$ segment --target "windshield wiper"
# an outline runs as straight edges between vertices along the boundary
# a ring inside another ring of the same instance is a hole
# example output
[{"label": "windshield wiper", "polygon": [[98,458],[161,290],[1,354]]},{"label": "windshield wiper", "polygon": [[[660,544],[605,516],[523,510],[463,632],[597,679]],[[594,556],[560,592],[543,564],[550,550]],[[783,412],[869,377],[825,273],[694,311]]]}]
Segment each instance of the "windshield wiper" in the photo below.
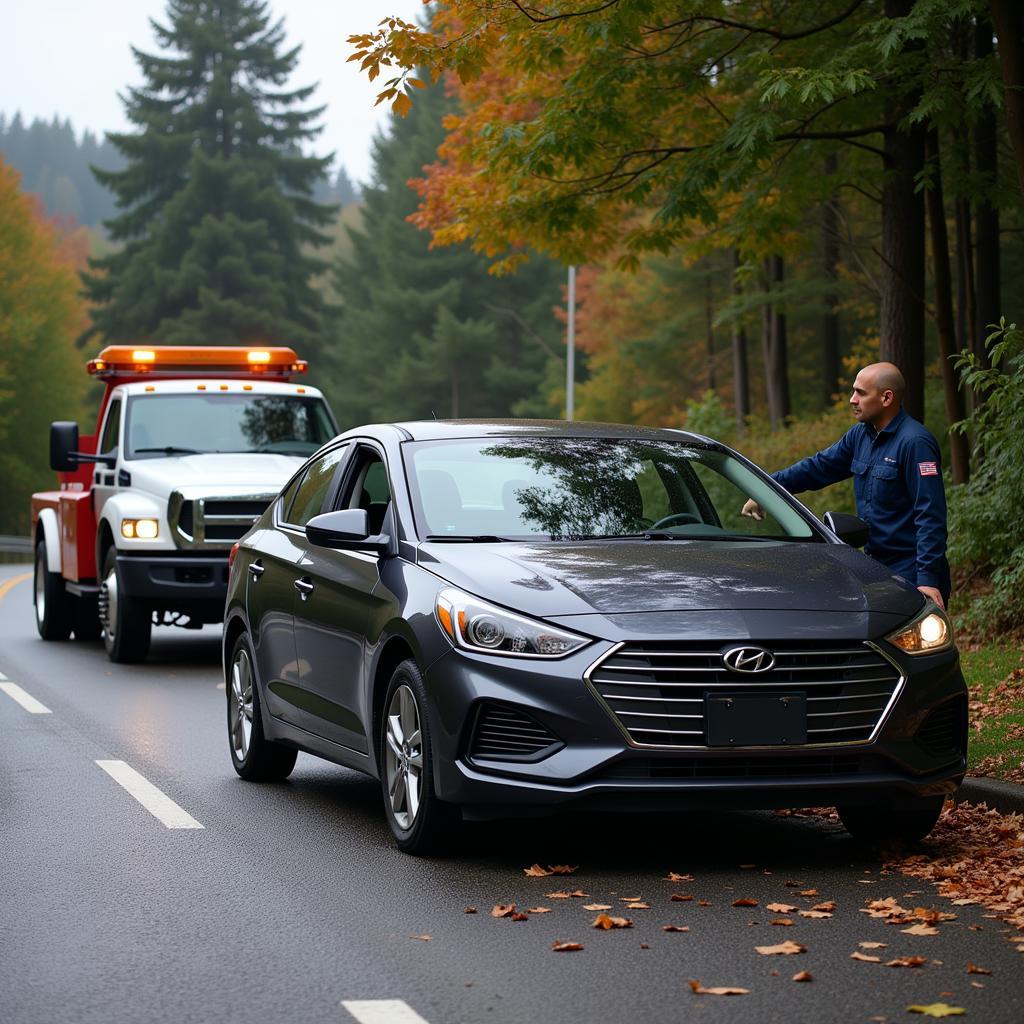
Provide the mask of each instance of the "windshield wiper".
[{"label": "windshield wiper", "polygon": [[202,454],[211,453],[190,448],[170,445],[168,446],[134,448],[134,454],[149,453],[161,453],[169,455],[176,454]]},{"label": "windshield wiper", "polygon": [[451,534],[449,535],[427,535],[424,540],[435,542],[466,543],[481,543],[504,542],[508,539],[494,535],[459,535]]},{"label": "windshield wiper", "polygon": [[565,538],[571,540],[661,540],[694,539],[685,535],[659,531],[643,531],[635,533],[588,535],[582,535]]}]

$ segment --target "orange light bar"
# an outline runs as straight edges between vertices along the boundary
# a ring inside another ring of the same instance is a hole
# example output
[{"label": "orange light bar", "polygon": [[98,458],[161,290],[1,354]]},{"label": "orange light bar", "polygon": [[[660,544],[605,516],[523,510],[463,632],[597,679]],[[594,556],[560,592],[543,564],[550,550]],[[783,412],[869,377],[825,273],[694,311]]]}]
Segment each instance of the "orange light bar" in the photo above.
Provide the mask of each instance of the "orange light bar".
[{"label": "orange light bar", "polygon": [[308,361],[299,359],[292,348],[280,346],[257,349],[238,346],[155,346],[146,350],[124,345],[112,345],[105,348],[86,365],[90,374],[109,379],[156,374],[167,376],[182,376],[189,375],[245,377],[290,377],[308,370]]}]

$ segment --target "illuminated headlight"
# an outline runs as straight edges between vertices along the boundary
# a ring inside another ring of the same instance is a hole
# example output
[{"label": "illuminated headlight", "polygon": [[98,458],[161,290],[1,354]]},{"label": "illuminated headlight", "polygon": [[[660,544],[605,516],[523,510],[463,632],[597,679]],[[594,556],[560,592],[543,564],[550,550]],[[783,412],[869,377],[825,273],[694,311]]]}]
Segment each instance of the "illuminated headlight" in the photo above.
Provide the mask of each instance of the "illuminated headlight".
[{"label": "illuminated headlight", "polygon": [[909,625],[888,637],[889,642],[909,654],[921,654],[932,653],[943,650],[951,646],[953,641],[951,625],[945,613],[930,603],[921,615]]},{"label": "illuminated headlight", "polygon": [[556,658],[572,653],[590,643],[589,639],[498,608],[455,589],[444,589],[437,595],[435,609],[438,623],[452,642],[460,648],[472,651],[510,656]]},{"label": "illuminated headlight", "polygon": [[123,519],[121,523],[121,535],[127,539],[154,539],[158,537],[159,528],[157,519],[149,518]]}]

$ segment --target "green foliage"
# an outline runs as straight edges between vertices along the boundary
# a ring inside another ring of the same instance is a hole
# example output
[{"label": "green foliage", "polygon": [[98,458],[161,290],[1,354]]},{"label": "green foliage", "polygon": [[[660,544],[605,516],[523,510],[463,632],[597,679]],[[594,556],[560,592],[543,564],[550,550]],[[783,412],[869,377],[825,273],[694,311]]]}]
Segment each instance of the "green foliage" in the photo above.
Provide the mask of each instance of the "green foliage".
[{"label": "green foliage", "polygon": [[56,231],[40,216],[31,198],[19,190],[17,173],[0,161],[0,382],[0,533],[28,535],[30,519],[29,495],[34,491],[54,486],[54,476],[48,468],[49,422],[58,419],[79,418],[87,379],[72,340],[84,317],[74,269],[59,252]]},{"label": "green foliage", "polygon": [[116,193],[120,213],[106,223],[119,249],[91,261],[92,273],[85,275],[87,294],[97,304],[90,332],[108,340],[217,343],[294,342],[308,352],[319,340],[323,301],[309,280],[323,265],[306,251],[327,241],[318,229],[332,219],[334,211],[310,198],[329,161],[302,155],[301,146],[319,134],[314,122],[323,109],[301,109],[314,87],[286,91],[282,86],[297,63],[298,48],[285,50],[282,23],[272,24],[266,3],[255,0],[224,0],[213,6],[202,0],[169,0],[167,26],[154,24],[158,42],[168,54],[135,53],[145,84],[128,90],[125,107],[137,132],[108,136],[128,164],[121,170],[96,172],[98,180]]},{"label": "green foliage", "polygon": [[389,132],[374,143],[374,182],[364,190],[359,219],[348,228],[349,247],[336,262],[333,288],[341,303],[330,351],[330,364],[322,369],[321,380],[343,425],[380,420],[459,416],[553,415],[559,407],[549,401],[548,368],[553,362],[564,376],[564,364],[560,362],[561,330],[551,311],[561,303],[560,287],[565,271],[547,259],[535,259],[517,275],[499,278],[488,274],[487,260],[462,245],[431,249],[428,235],[407,220],[417,207],[417,196],[408,185],[433,159],[443,135],[442,118],[454,108],[441,85],[420,89],[409,117],[392,119]]},{"label": "green foliage", "polygon": [[1024,331],[1003,319],[987,340],[992,366],[987,368],[973,353],[965,352],[956,360],[963,385],[984,393],[985,398],[969,421],[956,425],[956,429],[970,430],[983,458],[969,484],[953,490],[950,503],[950,560],[953,565],[992,571],[993,593],[976,601],[969,612],[970,623],[994,634],[1005,629],[1019,627],[1024,617],[1024,444]]}]

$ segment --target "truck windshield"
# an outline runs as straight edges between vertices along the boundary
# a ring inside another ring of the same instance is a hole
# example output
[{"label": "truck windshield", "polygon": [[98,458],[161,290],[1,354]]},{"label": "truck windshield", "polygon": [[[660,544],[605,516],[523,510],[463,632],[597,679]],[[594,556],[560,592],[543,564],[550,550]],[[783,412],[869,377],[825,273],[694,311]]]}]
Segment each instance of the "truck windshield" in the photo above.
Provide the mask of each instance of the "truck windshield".
[{"label": "truck windshield", "polygon": [[126,459],[147,459],[189,454],[220,453],[270,453],[305,457],[315,451],[335,435],[336,430],[325,402],[320,397],[256,394],[208,394],[187,393],[135,395],[129,398],[125,431]]}]

